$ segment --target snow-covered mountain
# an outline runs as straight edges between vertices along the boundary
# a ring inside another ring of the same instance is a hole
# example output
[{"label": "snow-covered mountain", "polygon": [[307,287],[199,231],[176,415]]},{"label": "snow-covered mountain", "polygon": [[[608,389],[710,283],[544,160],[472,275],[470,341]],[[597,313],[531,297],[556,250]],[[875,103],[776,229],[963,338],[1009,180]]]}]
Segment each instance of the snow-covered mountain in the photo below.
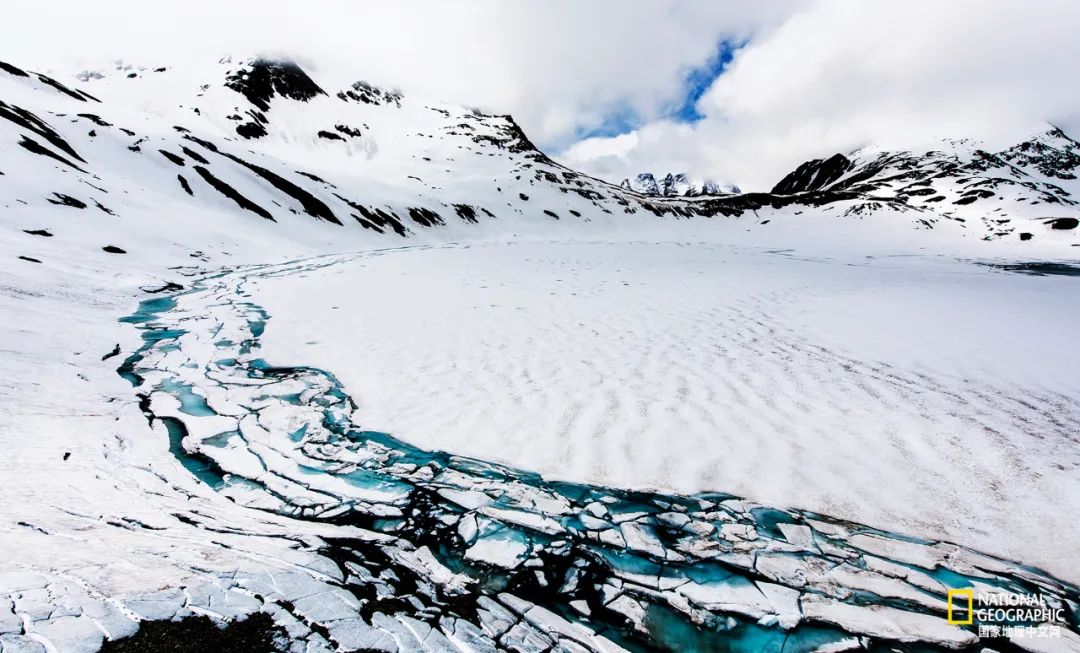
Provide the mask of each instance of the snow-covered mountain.
[{"label": "snow-covered mountain", "polygon": [[[0,192],[6,206],[46,207],[58,202],[77,210],[86,207],[123,216],[157,202],[179,209],[224,211],[279,222],[300,215],[343,228],[406,236],[437,227],[444,237],[477,232],[472,226],[485,222],[482,232],[541,228],[560,220],[577,224],[629,214],[682,216],[736,214],[762,207],[770,198],[731,198],[721,206],[655,201],[559,165],[535,147],[510,116],[486,114],[474,109],[411,98],[362,80],[340,89],[323,87],[295,63],[260,59],[235,61],[227,58],[202,68],[139,67],[121,62],[75,75],[86,90],[5,63],[0,73],[5,123],[4,169],[8,177]],[[664,193],[669,197],[699,191],[682,176],[667,175]]]},{"label": "snow-covered mountain", "polygon": [[328,88],[291,61],[224,59],[203,67],[135,66],[122,62],[72,75],[70,83],[4,63],[0,70],[0,172],[0,204],[19,217],[61,204],[71,210],[134,218],[165,232],[172,212],[225,213],[231,221],[258,218],[278,223],[331,225],[338,235],[357,230],[399,238],[434,230],[439,238],[617,224],[662,216],[731,218],[794,206],[839,208],[838,219],[874,213],[876,220],[927,230],[951,222],[949,233],[981,240],[1058,231],[1077,213],[1068,177],[1076,167],[1075,143],[1059,130],[993,155],[964,144],[925,153],[861,153],[805,163],[768,193],[740,193],[736,187],[669,173],[659,180],[647,172],[616,186],[562,166],[537,149],[511,117],[423,100],[364,81]]},{"label": "snow-covered mountain", "polygon": [[[197,249],[201,238],[191,232],[191,215],[218,215],[213,225],[233,232],[250,230],[262,220],[282,225],[264,232],[300,230],[293,238],[459,238],[551,230],[599,229],[663,217],[738,216],[764,208],[823,201],[819,198],[793,200],[765,194],[687,198],[642,196],[562,166],[537,149],[511,117],[415,98],[363,81],[327,89],[295,63],[260,59],[236,60],[226,58],[205,66],[135,66],[121,62],[81,72],[64,81],[9,64],[0,67],[0,172],[0,203],[23,230],[41,230],[55,223],[57,204],[102,224],[79,223],[117,240],[135,239],[139,229],[188,241]],[[112,217],[133,221],[122,230],[113,229]],[[19,254],[36,258],[30,246]]]},{"label": "snow-covered mountain", "polygon": [[806,162],[784,178],[771,191],[783,195],[823,191],[852,192],[866,197],[869,206],[878,201],[886,201],[968,224],[969,230],[984,232],[987,239],[1009,237],[1031,238],[1048,230],[1075,230],[1080,212],[1080,144],[1056,127],[998,152],[987,151],[973,140],[947,140],[924,149],[894,152],[869,149]]},{"label": "snow-covered mountain", "polygon": [[658,182],[655,176],[651,173],[639,173],[633,180],[625,179],[620,184],[621,188],[648,196],[675,197],[687,197],[712,196],[734,194],[741,192],[739,188],[732,184],[722,183],[709,179],[694,181],[685,173],[668,173]]},{"label": "snow-covered mountain", "polygon": [[[419,102],[361,81],[341,90],[325,91],[298,66],[284,61],[224,61],[200,74],[163,67],[135,71],[124,65],[80,75],[94,93],[73,90],[54,80],[10,66],[4,67],[4,115],[17,129],[6,129],[11,157],[5,162],[8,194],[16,188],[24,202],[36,203],[64,196],[69,206],[85,205],[121,215],[129,208],[123,195],[157,194],[161,202],[243,211],[274,222],[289,214],[303,214],[327,223],[401,235],[432,226],[492,220],[519,213],[526,220],[553,220],[576,217],[586,210],[608,213],[625,210],[631,203],[615,189],[556,164],[536,149],[509,116],[489,115],[465,108]],[[26,154],[42,158],[32,165],[18,163]]]}]

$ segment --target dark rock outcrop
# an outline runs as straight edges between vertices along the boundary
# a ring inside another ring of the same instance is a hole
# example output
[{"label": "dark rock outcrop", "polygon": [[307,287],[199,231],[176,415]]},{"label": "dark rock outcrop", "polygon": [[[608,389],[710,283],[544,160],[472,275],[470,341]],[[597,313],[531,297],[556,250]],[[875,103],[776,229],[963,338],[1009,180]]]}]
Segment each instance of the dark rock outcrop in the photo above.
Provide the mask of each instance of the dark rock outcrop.
[{"label": "dark rock outcrop", "polygon": [[288,61],[257,59],[227,76],[225,85],[244,96],[253,105],[264,111],[269,111],[271,99],[276,96],[306,102],[318,95],[326,95],[325,91],[321,88],[295,63]]},{"label": "dark rock outcrop", "polygon": [[340,100],[360,102],[373,105],[393,105],[400,108],[403,96],[401,92],[396,90],[390,90],[362,81],[357,81],[350,88],[336,94]]},{"label": "dark rock outcrop", "polygon": [[840,154],[836,154],[826,159],[815,159],[802,164],[773,187],[771,192],[777,194],[789,194],[820,190],[825,188],[842,177],[845,173],[852,169],[853,165],[849,159]]}]

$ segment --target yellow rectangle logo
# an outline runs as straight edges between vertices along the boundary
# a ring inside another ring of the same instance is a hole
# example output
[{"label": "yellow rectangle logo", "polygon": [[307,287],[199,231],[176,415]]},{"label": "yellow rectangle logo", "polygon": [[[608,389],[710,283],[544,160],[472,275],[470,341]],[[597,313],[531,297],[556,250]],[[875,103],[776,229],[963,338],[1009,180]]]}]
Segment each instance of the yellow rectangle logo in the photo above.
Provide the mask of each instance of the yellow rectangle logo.
[{"label": "yellow rectangle logo", "polygon": [[[973,622],[973,589],[949,589],[947,592],[947,620],[949,624],[956,625],[971,625]],[[956,611],[962,611],[966,612],[966,616],[962,617],[956,617]],[[966,598],[966,607],[962,602]],[[958,596],[961,600],[958,604],[957,599]]]}]

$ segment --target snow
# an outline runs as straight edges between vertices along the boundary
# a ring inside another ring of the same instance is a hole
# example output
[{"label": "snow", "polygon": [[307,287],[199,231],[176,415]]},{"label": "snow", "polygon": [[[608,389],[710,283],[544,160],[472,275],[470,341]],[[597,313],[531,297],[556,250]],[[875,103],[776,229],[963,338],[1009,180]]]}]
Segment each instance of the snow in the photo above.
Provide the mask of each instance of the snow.
[{"label": "snow", "polygon": [[694,491],[728,491],[772,505],[791,505],[933,539],[944,538],[1076,576],[1078,523],[1061,514],[1080,515],[1080,462],[1072,436],[1080,429],[1080,352],[1054,335],[1080,331],[1075,279],[1002,273],[968,260],[927,256],[819,256],[807,251],[774,252],[712,243],[597,243],[494,244],[407,250],[391,256],[364,257],[302,276],[267,279],[254,287],[254,297],[272,316],[264,337],[264,355],[281,363],[307,362],[336,372],[357,402],[364,427],[394,434],[420,446],[501,461],[559,478],[619,486]]}]

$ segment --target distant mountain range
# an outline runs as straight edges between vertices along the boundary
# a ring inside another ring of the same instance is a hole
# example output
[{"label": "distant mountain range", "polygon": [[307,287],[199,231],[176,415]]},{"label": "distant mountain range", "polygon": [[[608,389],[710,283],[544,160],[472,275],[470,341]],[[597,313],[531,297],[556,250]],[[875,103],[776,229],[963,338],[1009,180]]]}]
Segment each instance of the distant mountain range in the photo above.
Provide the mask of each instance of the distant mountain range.
[{"label": "distant mountain range", "polygon": [[679,197],[715,196],[741,193],[740,189],[732,184],[717,182],[708,178],[699,182],[691,180],[687,174],[683,173],[674,174],[668,173],[658,182],[655,176],[650,173],[640,173],[633,180],[625,179],[621,182],[620,187],[648,196]]},{"label": "distant mountain range", "polygon": [[404,96],[401,92],[360,80],[342,89],[327,89],[293,61],[228,58],[199,67],[140,66],[118,63],[61,79],[0,63],[0,205],[12,216],[54,207],[138,218],[134,223],[150,225],[175,212],[206,212],[292,223],[305,217],[340,229],[357,228],[400,238],[425,230],[513,232],[579,224],[595,228],[624,214],[681,218],[754,215],[762,223],[768,212],[829,206],[836,218],[877,216],[927,230],[951,221],[957,233],[974,238],[1027,240],[1075,228],[1078,215],[1080,145],[1056,127],[1000,152],[988,152],[972,141],[946,141],[924,150],[900,152],[863,151],[804,162],[767,192],[744,193],[732,185],[669,172],[660,178],[645,172],[616,186],[561,165],[539,150],[511,117]]}]

